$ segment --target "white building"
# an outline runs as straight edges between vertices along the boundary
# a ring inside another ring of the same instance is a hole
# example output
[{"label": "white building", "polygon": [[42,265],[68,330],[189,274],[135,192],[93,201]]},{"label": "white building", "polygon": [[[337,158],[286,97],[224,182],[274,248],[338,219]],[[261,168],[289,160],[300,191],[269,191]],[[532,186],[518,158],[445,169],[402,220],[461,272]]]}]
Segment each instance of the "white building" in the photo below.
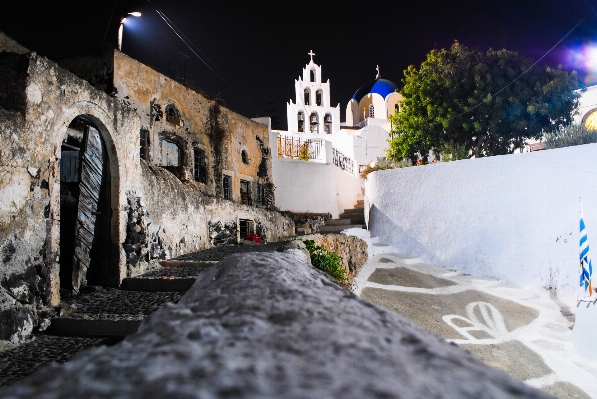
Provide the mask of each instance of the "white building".
[{"label": "white building", "polygon": [[593,130],[597,130],[597,84],[592,86],[588,87],[586,91],[581,95],[579,103],[579,113],[575,117],[574,122],[578,124],[582,124],[589,129]]},{"label": "white building", "polygon": [[[396,84],[380,78],[379,71],[375,79],[360,87],[348,102],[346,110],[346,122],[340,122],[340,103],[334,107],[330,104],[330,81],[322,81],[322,69],[312,60],[315,54],[310,51],[310,61],[303,69],[302,74],[295,82],[295,100],[287,102],[287,131],[273,131],[270,137],[270,147],[275,151],[273,161],[274,183],[276,187],[276,204],[282,210],[298,212],[330,213],[335,217],[345,209],[352,207],[356,199],[362,197],[363,180],[359,176],[365,165],[387,154],[390,124],[387,118],[397,110],[401,95],[396,92]],[[309,157],[308,162],[296,159]]]}]

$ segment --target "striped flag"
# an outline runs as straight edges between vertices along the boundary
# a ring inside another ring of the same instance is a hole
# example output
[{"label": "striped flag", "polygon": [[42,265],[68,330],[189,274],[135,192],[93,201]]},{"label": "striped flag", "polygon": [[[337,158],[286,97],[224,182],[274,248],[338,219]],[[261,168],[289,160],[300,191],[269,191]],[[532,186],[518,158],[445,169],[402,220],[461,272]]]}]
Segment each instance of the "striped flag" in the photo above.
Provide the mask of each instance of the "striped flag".
[{"label": "striped flag", "polygon": [[583,214],[582,203],[582,198],[580,201],[580,273],[580,286],[584,291],[585,296],[592,296],[593,292],[592,281],[592,265],[589,254],[589,249],[588,238]]}]

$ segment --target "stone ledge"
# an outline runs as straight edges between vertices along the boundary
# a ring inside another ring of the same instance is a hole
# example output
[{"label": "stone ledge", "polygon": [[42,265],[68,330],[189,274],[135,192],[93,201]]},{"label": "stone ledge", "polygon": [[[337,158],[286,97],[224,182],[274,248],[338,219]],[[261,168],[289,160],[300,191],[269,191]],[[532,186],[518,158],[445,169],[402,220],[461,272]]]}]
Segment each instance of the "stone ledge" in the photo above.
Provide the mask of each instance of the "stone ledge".
[{"label": "stone ledge", "polygon": [[362,300],[307,264],[304,253],[296,249],[281,253],[253,253],[231,256],[201,274],[192,288],[177,304],[167,304],[143,321],[137,332],[115,346],[95,348],[62,365],[52,364],[1,392],[0,396],[8,398],[48,398],[71,397],[116,398],[208,397],[247,398],[500,398],[549,398],[544,394],[511,378],[502,372],[483,365],[469,354],[399,315]]}]

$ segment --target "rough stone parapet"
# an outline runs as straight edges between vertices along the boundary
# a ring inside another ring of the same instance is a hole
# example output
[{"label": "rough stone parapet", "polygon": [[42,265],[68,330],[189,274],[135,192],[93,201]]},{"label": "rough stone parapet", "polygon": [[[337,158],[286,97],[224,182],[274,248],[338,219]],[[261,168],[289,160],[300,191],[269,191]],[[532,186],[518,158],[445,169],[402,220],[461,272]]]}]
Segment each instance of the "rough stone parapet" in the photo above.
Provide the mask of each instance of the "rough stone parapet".
[{"label": "rough stone parapet", "polygon": [[231,256],[202,273],[193,287],[177,304],[168,304],[143,321],[138,332],[115,346],[95,348],[62,365],[52,364],[14,385],[0,392],[0,396],[7,398],[47,398],[72,397],[117,398],[207,397],[262,398],[428,398],[548,398],[548,396],[511,378],[502,372],[483,365],[469,354],[399,315],[362,300],[307,264],[305,255],[296,249],[281,253],[256,253]]}]

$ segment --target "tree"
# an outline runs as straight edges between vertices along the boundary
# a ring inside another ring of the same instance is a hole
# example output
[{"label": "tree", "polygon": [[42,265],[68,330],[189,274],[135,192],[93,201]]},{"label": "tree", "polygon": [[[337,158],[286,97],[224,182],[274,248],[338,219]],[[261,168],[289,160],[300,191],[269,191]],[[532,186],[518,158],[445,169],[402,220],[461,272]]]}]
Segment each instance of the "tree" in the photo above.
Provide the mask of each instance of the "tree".
[{"label": "tree", "polygon": [[450,49],[434,50],[429,53],[419,69],[411,66],[404,72],[401,111],[391,117],[392,129],[388,156],[396,161],[406,157],[414,159],[420,156],[427,163],[430,149],[438,154],[441,148],[452,148],[463,147],[477,157],[510,153],[523,146],[526,139],[541,139],[544,130],[549,130],[569,124],[577,108],[580,95],[573,91],[580,87],[575,71],[570,74],[560,69],[533,67],[521,76],[533,63],[516,52],[504,50],[483,52],[469,49],[455,41]]}]

